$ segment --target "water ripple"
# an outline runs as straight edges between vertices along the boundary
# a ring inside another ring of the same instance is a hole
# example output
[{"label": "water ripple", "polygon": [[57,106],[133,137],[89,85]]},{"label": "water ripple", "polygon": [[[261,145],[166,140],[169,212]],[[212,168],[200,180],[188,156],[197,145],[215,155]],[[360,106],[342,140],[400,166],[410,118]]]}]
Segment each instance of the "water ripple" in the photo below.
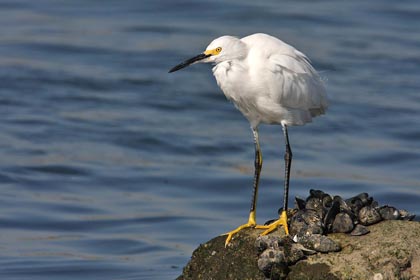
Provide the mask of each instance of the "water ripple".
[{"label": "water ripple", "polygon": [[[195,65],[170,75],[167,70],[183,60],[202,51],[213,38],[225,34],[245,36],[255,32],[264,32],[280,37],[308,55],[325,80],[331,103],[326,115],[303,127],[291,127],[289,131],[294,156],[290,194],[291,204],[294,196],[306,196],[311,187],[347,197],[366,191],[382,204],[389,204],[419,215],[420,183],[419,117],[420,99],[419,39],[418,34],[420,6],[415,0],[388,6],[379,1],[336,3],[332,1],[263,1],[116,1],[83,1],[21,0],[0,2],[0,107],[2,111],[0,142],[0,228],[0,279],[176,279],[196,246],[244,221],[247,215],[252,189],[254,147],[249,124],[224,96],[212,76],[210,65]],[[260,139],[264,160],[259,197],[258,220],[266,220],[275,217],[282,198],[284,140],[279,126],[260,126]]]}]

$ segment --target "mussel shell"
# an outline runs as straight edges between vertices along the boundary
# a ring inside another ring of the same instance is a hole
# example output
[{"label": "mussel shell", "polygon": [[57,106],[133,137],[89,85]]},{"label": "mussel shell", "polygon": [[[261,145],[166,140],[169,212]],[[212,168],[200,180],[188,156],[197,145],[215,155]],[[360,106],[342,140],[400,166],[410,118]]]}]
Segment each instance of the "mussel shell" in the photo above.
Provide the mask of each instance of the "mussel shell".
[{"label": "mussel shell", "polygon": [[359,220],[362,225],[369,225],[374,224],[382,220],[382,218],[377,208],[370,206],[364,206],[359,212]]},{"label": "mussel shell", "polygon": [[353,230],[354,226],[354,222],[351,218],[347,213],[342,212],[342,213],[337,214],[334,220],[332,227],[332,231],[335,233],[347,233]]},{"label": "mussel shell", "polygon": [[383,220],[396,220],[400,219],[400,212],[394,207],[385,205],[379,208],[379,212]]},{"label": "mussel shell", "polygon": [[359,224],[357,224],[353,230],[352,230],[350,234],[353,236],[359,236],[364,235],[370,232],[370,231],[366,226]]}]

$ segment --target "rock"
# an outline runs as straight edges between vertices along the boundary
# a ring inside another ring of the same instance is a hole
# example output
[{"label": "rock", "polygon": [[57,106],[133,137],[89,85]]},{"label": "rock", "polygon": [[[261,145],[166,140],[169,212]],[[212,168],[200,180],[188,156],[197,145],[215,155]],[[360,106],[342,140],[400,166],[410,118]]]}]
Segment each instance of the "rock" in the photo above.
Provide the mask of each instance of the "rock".
[{"label": "rock", "polygon": [[383,280],[383,275],[380,273],[376,273],[373,278],[373,280]]},{"label": "rock", "polygon": [[278,249],[279,247],[282,243],[282,238],[278,236],[274,235],[267,235],[263,236],[258,236],[255,242],[255,246],[258,250],[258,251],[262,252],[268,248]]},{"label": "rock", "polygon": [[[369,226],[370,233],[362,236],[353,236],[342,233],[329,234],[328,238],[341,245],[342,249],[340,252],[331,252],[327,254],[320,253],[308,255],[291,265],[277,264],[272,266],[269,278],[274,279],[285,279],[289,280],[304,279],[312,280],[361,279],[382,279],[394,280],[399,279],[419,279],[420,267],[420,222],[389,220]],[[266,279],[266,275],[258,269],[257,259],[260,253],[255,246],[257,237],[261,230],[251,229],[246,229],[235,235],[229,247],[224,246],[225,236],[219,236],[200,246],[195,250],[190,261],[186,266],[178,280],[202,279],[211,280],[224,279],[228,280],[237,279]],[[287,243],[282,230],[277,230],[268,236],[277,236],[278,240],[282,240],[284,248]],[[287,256],[286,249],[282,249]]]},{"label": "rock", "polygon": [[328,208],[331,207],[333,200],[331,196],[329,195],[325,195],[322,200],[322,205],[323,203],[324,208]]},{"label": "rock", "polygon": [[287,265],[283,264],[274,264],[271,270],[271,271],[269,279],[272,280],[281,280],[286,279],[289,272],[289,269]]},{"label": "rock", "polygon": [[325,218],[324,216],[323,222],[325,229],[326,232],[331,232],[333,223],[336,216],[340,211],[340,200],[339,202],[336,196],[332,201],[331,206],[326,213]]},{"label": "rock", "polygon": [[284,251],[286,259],[286,263],[289,265],[294,264],[305,256],[305,254],[302,249],[302,245],[294,242],[292,238],[290,236],[286,236],[282,238],[282,247]]},{"label": "rock", "polygon": [[322,200],[318,198],[314,197],[309,197],[306,202],[305,208],[307,209],[311,209],[316,211],[319,212],[321,211],[322,213],[323,207]]},{"label": "rock", "polygon": [[[331,207],[332,201],[332,200],[331,196],[327,194],[320,190],[315,190],[311,189],[310,192],[310,196],[306,199],[305,208],[314,210],[318,213],[319,217],[323,218],[325,216],[326,210],[327,208]],[[298,208],[301,209],[303,208]]]},{"label": "rock", "polygon": [[318,190],[310,189],[310,197],[321,199],[324,199],[322,198],[326,195],[322,190]]},{"label": "rock", "polygon": [[296,235],[301,236],[311,234],[323,234],[323,227],[322,222],[320,217],[316,211],[312,209],[303,209],[305,210],[300,210],[295,213],[291,219],[289,227],[289,231],[292,236]]},{"label": "rock", "polygon": [[287,279],[292,280],[339,280],[342,278],[339,278],[331,272],[331,269],[329,265],[322,263],[309,264],[306,262],[301,262],[294,266],[293,268],[289,273]]},{"label": "rock", "polygon": [[287,277],[288,265],[294,264],[305,256],[304,250],[306,253],[308,249],[302,250],[303,246],[294,242],[289,236],[280,237],[275,235],[271,235],[267,236],[261,236],[256,239],[255,246],[261,253],[258,258],[258,267],[264,274],[267,278],[274,279],[282,279],[286,275]]},{"label": "rock", "polygon": [[400,209],[399,211],[400,217],[402,220],[406,220],[411,221],[415,218],[415,215],[410,214],[409,212],[403,209]]},{"label": "rock", "polygon": [[296,197],[295,198],[295,206],[298,210],[302,210],[306,208],[306,201],[300,198]]},{"label": "rock", "polygon": [[378,210],[375,208],[371,206],[366,206],[362,208],[361,208],[359,212],[359,220],[362,225],[371,225],[376,223],[382,220],[382,218]]},{"label": "rock", "polygon": [[335,233],[347,233],[353,230],[354,226],[354,223],[350,216],[346,213],[342,212],[344,213],[341,213],[337,214],[334,220],[332,227],[332,231]]},{"label": "rock", "polygon": [[318,253],[314,250],[312,250],[305,247],[302,244],[296,243],[295,242],[293,246],[297,249],[301,251],[304,255],[312,255]]},{"label": "rock", "polygon": [[[332,198],[330,195],[320,190],[315,190],[311,189],[310,194],[305,200],[296,197],[295,200],[296,209],[288,209],[288,216],[290,227],[290,234],[300,236],[311,234],[323,234],[343,232],[347,233],[352,231],[356,224],[369,225],[376,223],[382,220],[413,220],[415,216],[404,210],[399,210],[391,206],[379,206],[378,202],[376,201],[366,193],[361,193],[348,199],[344,199],[337,195]],[[360,227],[352,234],[359,236],[367,233],[367,231]],[[282,209],[280,209],[279,214],[281,213]],[[270,223],[274,220],[265,223]]]},{"label": "rock", "polygon": [[347,204],[351,209],[353,212],[354,213],[358,213],[362,207],[370,205],[373,199],[368,197],[370,196],[366,193],[362,193],[358,195],[353,197],[346,200],[345,200]]},{"label": "rock", "polygon": [[[290,236],[285,236],[283,230],[277,231],[267,236],[257,237],[261,231],[254,229],[246,229],[235,235],[228,248],[224,248],[223,243],[225,237],[218,237],[199,247],[194,253],[191,261],[184,270],[184,274],[178,279],[261,279],[265,278],[276,279],[370,279],[378,278],[391,279],[396,275],[405,279],[410,279],[411,274],[415,275],[419,271],[418,265],[413,265],[413,260],[418,260],[418,253],[408,256],[403,255],[412,253],[405,251],[401,251],[401,247],[396,247],[390,251],[398,240],[400,232],[396,232],[389,236],[388,244],[379,243],[387,239],[383,237],[391,230],[395,231],[394,224],[375,232],[376,237],[364,236],[371,231],[366,225],[372,225],[384,220],[412,220],[415,216],[404,210],[399,210],[390,206],[382,206],[365,192],[346,200],[339,196],[331,196],[320,190],[310,190],[310,196],[305,199],[295,198],[296,209],[288,209],[288,220]],[[376,266],[372,264],[372,257],[378,249],[377,257],[382,259]],[[360,258],[369,265],[359,271],[357,267],[362,267]],[[353,245],[364,240],[371,240],[358,247]],[[355,260],[347,258],[347,254],[351,255],[356,251],[360,253],[354,255]],[[350,235],[337,234],[351,232]],[[416,239],[412,239],[412,243],[416,243]],[[368,271],[370,275],[362,275]],[[328,254],[329,258],[320,253]],[[407,245],[407,250],[413,249]],[[212,251],[206,251],[209,246]],[[398,256],[392,256],[392,251]],[[324,234],[335,233],[327,236]],[[353,267],[352,260],[356,263]],[[343,248],[343,252],[337,254]],[[335,259],[337,255],[341,257]]]},{"label": "rock", "polygon": [[383,206],[379,208],[379,212],[382,219],[387,220],[396,220],[400,219],[400,213],[395,207],[389,206]]},{"label": "rock", "polygon": [[[197,280],[242,279],[265,279],[265,274],[258,269],[257,261],[259,252],[255,246],[255,241],[261,231],[262,230],[244,229],[234,236],[228,247],[225,247],[226,236],[219,236],[212,239],[204,244],[200,245],[193,253],[190,261],[183,270],[183,274],[176,279],[180,280],[182,279]],[[283,232],[277,231],[280,233],[275,235],[282,237]]]},{"label": "rock", "polygon": [[269,277],[271,274],[271,270],[273,265],[276,264],[282,264],[286,266],[287,268],[287,265],[285,255],[283,250],[281,249],[277,249],[269,248],[264,251],[263,252],[258,259],[258,266],[259,270],[263,272],[266,277]]},{"label": "rock", "polygon": [[371,197],[369,197],[368,193],[361,193],[353,197],[346,200],[347,204],[351,205],[360,203],[361,207],[371,205],[373,198]]},{"label": "rock", "polygon": [[356,216],[352,209],[346,202],[347,201],[343,200],[340,196],[334,196],[334,198],[333,200],[338,202],[340,205],[340,212],[343,212],[348,214],[352,219],[352,220],[356,220],[357,218],[357,214]]},{"label": "rock", "polygon": [[368,228],[368,227],[358,224],[357,224],[350,234],[353,236],[359,236],[364,235],[370,232]]},{"label": "rock", "polygon": [[341,250],[341,248],[340,244],[328,237],[323,235],[317,234],[312,234],[310,235],[306,235],[299,238],[298,237],[298,242],[304,246],[306,248],[320,252],[324,253],[331,252],[336,252]]}]

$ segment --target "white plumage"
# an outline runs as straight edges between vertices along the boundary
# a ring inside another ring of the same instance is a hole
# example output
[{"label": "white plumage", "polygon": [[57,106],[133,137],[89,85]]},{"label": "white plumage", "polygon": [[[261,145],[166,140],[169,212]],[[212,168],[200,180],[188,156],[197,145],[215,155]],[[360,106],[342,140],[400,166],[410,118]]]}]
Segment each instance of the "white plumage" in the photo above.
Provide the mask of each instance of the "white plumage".
[{"label": "white plumage", "polygon": [[218,84],[228,99],[232,101],[249,121],[255,129],[259,123],[295,125],[302,125],[311,121],[313,117],[323,114],[328,106],[326,97],[325,88],[321,79],[310,63],[308,58],[301,52],[280,40],[267,34],[258,33],[240,39],[230,36],[225,36],[215,39],[206,49],[210,50],[221,46],[222,50],[219,56],[208,57],[202,62],[215,62],[213,72]]},{"label": "white plumage", "polygon": [[[251,207],[248,222],[229,232],[225,244],[228,245],[234,234],[247,227],[252,227],[265,230],[262,235],[268,234],[282,224],[288,235],[288,222],[287,218],[288,196],[292,152],[290,147],[287,126],[292,125],[302,125],[313,120],[312,118],[325,113],[328,106],[324,84],[306,56],[295,48],[274,37],[266,34],[258,33],[240,39],[230,36],[223,36],[213,40],[204,52],[172,68],[169,72],[174,72],[196,62],[214,63],[213,72],[218,84],[228,99],[232,101],[235,105],[249,121],[253,132],[255,148],[255,162],[254,185]],[[267,226],[260,226],[256,224],[256,203],[260,174],[262,166],[262,156],[259,143],[258,128],[259,123],[278,124],[282,126],[286,144],[283,210],[278,220]]]}]

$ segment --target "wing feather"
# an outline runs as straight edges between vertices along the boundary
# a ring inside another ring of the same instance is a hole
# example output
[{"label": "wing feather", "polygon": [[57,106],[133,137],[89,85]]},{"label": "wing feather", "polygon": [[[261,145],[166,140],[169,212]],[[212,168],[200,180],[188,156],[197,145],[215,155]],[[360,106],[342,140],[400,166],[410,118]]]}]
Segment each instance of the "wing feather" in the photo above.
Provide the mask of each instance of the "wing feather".
[{"label": "wing feather", "polygon": [[271,92],[280,105],[291,108],[311,111],[316,115],[322,113],[326,110],[328,105],[325,91],[325,87],[323,82],[316,71],[311,65],[306,56],[296,50],[293,55],[287,54],[274,54],[269,57],[268,68],[270,71],[273,78]]},{"label": "wing feather", "polygon": [[[326,92],[324,84],[316,71],[312,66],[310,61],[307,56],[290,45],[276,38],[266,34],[258,33],[240,39],[249,46],[249,60],[253,67],[259,64],[259,67],[255,67],[256,71],[260,73],[264,73],[264,84],[268,87],[271,100],[277,100],[278,105],[289,108],[309,111],[313,117],[314,116],[324,113],[328,106]],[[266,58],[266,63],[262,64],[258,63]],[[254,75],[260,77],[262,75]]]}]

